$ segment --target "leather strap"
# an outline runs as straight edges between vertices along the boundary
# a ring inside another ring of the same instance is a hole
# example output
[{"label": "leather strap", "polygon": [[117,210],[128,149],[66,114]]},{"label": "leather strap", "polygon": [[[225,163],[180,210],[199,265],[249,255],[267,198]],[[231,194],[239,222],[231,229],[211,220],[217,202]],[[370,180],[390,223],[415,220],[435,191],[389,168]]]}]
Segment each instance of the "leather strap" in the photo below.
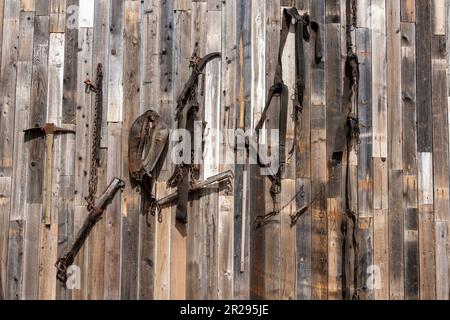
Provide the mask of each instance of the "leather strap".
[{"label": "leather strap", "polygon": [[[273,174],[271,178],[272,183],[271,194],[279,194],[281,191],[281,179],[286,161],[285,155],[288,109],[289,90],[283,81],[282,56],[289,32],[290,27],[295,19],[296,24],[295,33],[296,44],[295,49],[295,85],[294,106],[295,110],[296,128],[299,128],[300,115],[303,107],[303,103],[305,87],[305,54],[303,41],[310,41],[309,25],[316,34],[315,51],[315,59],[318,64],[322,59],[322,48],[318,23],[312,22],[307,14],[301,16],[296,8],[283,9],[283,16],[282,27],[280,35],[280,44],[273,86],[270,88],[267,100],[260,119],[255,128],[256,134],[259,142],[259,133],[267,119],[267,113],[270,107],[272,101],[275,96],[280,96],[280,113],[279,126],[280,134],[279,147],[280,166],[278,172]],[[297,129],[290,155],[294,153],[299,137],[299,133]]]}]

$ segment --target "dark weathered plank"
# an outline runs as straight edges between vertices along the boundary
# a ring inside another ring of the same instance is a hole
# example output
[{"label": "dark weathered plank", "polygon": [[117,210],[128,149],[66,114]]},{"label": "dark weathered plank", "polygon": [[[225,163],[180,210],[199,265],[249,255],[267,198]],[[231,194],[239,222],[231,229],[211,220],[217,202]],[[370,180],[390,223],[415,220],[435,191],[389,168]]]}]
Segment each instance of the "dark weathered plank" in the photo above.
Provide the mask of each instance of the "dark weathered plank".
[{"label": "dark weathered plank", "polygon": [[[311,106],[311,82],[313,69],[318,65],[314,62],[315,47],[311,44],[316,40],[324,42],[323,32],[321,39],[316,39],[316,34],[314,32],[310,43],[304,42],[305,60],[306,73],[305,78],[305,87],[304,108],[301,119],[301,123],[297,129],[298,148],[295,156],[296,168],[296,209],[310,204],[311,200]],[[295,227],[296,231],[296,298],[300,300],[306,300],[311,298],[311,211],[309,208],[299,219]],[[315,5],[315,1],[307,1],[303,0],[297,2],[296,6],[302,10],[310,10],[311,19],[318,21],[314,11]]]},{"label": "dark weathered plank", "polygon": [[416,55],[417,77],[416,87],[417,89],[417,136],[418,152],[431,152],[433,144],[432,140],[433,136],[432,113],[432,103],[431,72],[432,68],[431,61],[431,9],[428,1],[420,0],[416,2]]},{"label": "dark weathered plank", "polygon": [[417,147],[416,143],[417,139],[416,134],[416,86],[415,49],[416,45],[415,40],[415,25],[411,23],[401,23],[402,49],[402,85],[403,123],[403,159],[404,181],[405,227],[404,235],[405,257],[405,299],[411,300],[415,300],[419,298],[419,274],[418,237],[418,212],[417,189]]},{"label": "dark weathered plank", "polygon": [[[29,117],[29,127],[36,127],[41,126],[46,122],[46,117],[48,64],[48,48],[49,40],[48,25],[49,21],[48,17],[43,16],[39,16],[35,18],[34,33],[33,62],[31,103]],[[27,201],[30,203],[42,203],[42,192],[44,149],[44,139],[36,138],[27,142],[29,146],[29,167],[28,197]]]},{"label": "dark weathered plank", "polygon": [[[341,143],[336,140],[337,133],[341,130],[342,120],[341,105],[343,76],[341,64],[342,62],[341,55],[336,52],[341,52],[340,23],[329,23],[325,24],[325,36],[327,43],[326,61],[325,65],[326,73],[326,132],[327,134],[326,141],[328,169],[327,195],[328,199],[328,209],[327,213],[328,225],[328,298],[334,300],[342,299],[343,285],[346,286],[352,283],[352,276],[349,274],[343,274],[343,264],[348,260],[348,256],[343,259],[343,249],[341,245],[343,240],[341,230],[344,206],[342,190],[342,179],[346,179],[342,175],[342,159],[335,160],[334,150],[336,143]],[[326,21],[340,20],[340,12],[328,11],[331,9],[327,3]],[[348,282],[340,281],[344,275]],[[344,157],[341,153],[340,158]]]},{"label": "dark weathered plank", "polygon": [[75,124],[77,100],[76,98],[77,80],[77,69],[78,35],[78,19],[76,19],[78,11],[79,0],[67,0],[66,17],[67,21],[65,29],[65,47],[64,58],[65,56],[64,64],[64,83],[63,100],[62,119],[62,123]]},{"label": "dark weathered plank", "polygon": [[358,98],[358,114],[360,125],[360,138],[361,142],[358,151],[358,201],[359,229],[357,241],[358,245],[356,260],[358,271],[356,275],[356,287],[359,292],[360,299],[373,300],[373,290],[367,285],[370,274],[367,272],[368,268],[373,265],[373,171],[372,148],[372,71],[371,48],[371,33],[369,28],[358,28],[356,31],[356,54],[358,55],[360,76]]}]

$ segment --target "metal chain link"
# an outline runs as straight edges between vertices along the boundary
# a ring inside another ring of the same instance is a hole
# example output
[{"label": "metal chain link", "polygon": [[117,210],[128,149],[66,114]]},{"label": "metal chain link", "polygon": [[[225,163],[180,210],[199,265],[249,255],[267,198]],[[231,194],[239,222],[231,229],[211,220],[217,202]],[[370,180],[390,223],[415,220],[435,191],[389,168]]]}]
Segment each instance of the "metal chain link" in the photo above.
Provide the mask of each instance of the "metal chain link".
[{"label": "metal chain link", "polygon": [[96,84],[94,85],[88,80],[85,81],[87,93],[93,92],[96,94],[94,106],[92,115],[93,117],[91,135],[92,133],[91,150],[91,162],[90,167],[89,190],[89,194],[86,198],[88,205],[88,210],[95,210],[95,196],[97,192],[98,177],[99,155],[100,136],[99,131],[101,127],[100,119],[103,101],[103,77],[102,64],[100,63],[97,67],[97,71]]}]

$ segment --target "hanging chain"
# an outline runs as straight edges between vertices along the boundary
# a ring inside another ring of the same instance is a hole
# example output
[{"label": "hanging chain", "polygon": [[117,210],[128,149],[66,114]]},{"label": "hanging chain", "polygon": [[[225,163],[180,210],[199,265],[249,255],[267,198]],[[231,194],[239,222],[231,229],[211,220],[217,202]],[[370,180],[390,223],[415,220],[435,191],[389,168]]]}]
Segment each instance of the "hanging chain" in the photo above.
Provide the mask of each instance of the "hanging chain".
[{"label": "hanging chain", "polygon": [[92,123],[91,152],[90,177],[89,180],[89,194],[86,198],[88,205],[88,211],[94,210],[99,211],[95,206],[95,196],[97,192],[98,176],[98,170],[100,159],[99,153],[100,139],[101,119],[103,99],[103,77],[102,64],[98,64],[97,69],[97,76],[95,85],[92,84],[90,80],[85,80],[86,89],[86,93],[94,92],[96,94],[94,106],[92,115],[93,119]]}]

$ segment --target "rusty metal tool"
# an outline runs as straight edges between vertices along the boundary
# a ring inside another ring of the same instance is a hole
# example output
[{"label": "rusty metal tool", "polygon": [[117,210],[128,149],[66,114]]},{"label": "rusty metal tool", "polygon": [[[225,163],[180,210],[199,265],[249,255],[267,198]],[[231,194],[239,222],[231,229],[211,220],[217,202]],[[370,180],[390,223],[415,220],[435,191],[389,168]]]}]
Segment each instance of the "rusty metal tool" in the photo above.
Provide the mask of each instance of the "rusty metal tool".
[{"label": "rusty metal tool", "polygon": [[75,134],[75,131],[69,129],[58,127],[53,123],[47,123],[41,127],[37,127],[24,130],[25,135],[37,135],[38,137],[45,136],[46,140],[46,166],[44,180],[44,208],[43,223],[47,226],[51,225],[52,196],[53,167],[54,149],[54,139],[55,135],[61,134],[65,134],[70,133]]}]

